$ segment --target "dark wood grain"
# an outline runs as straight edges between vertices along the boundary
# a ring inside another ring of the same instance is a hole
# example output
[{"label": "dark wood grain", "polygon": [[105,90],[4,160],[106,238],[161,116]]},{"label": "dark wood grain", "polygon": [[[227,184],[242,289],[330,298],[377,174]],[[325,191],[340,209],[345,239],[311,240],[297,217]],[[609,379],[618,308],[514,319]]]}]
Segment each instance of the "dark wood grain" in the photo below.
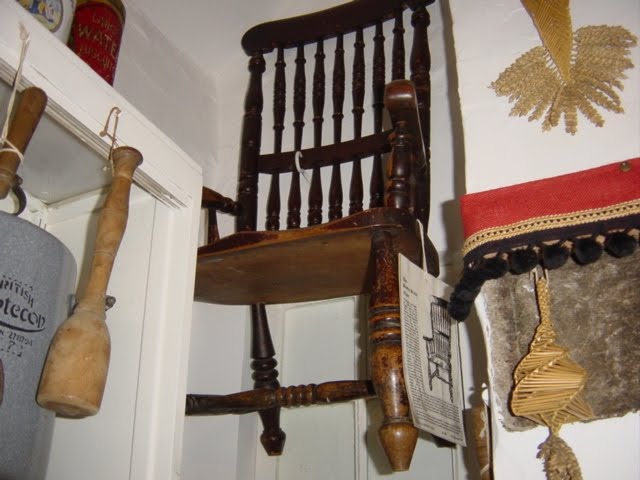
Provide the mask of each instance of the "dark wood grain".
[{"label": "dark wood grain", "polygon": [[[251,309],[251,329],[252,333],[251,354],[252,361],[250,366],[253,371],[254,388],[260,389],[262,388],[275,390],[279,388],[277,365],[275,358],[275,352],[267,320],[266,310],[264,304],[252,304]],[[287,437],[280,427],[280,409],[277,405],[272,408],[264,409],[259,412],[264,428],[260,438],[262,444],[269,456],[281,455]]]},{"label": "dark wood grain", "polygon": [[[344,57],[343,34],[341,33],[336,36],[336,45],[334,55],[334,62],[332,92],[333,108],[333,138],[334,144],[340,144],[342,140],[342,122],[344,117],[343,110],[345,91],[345,70]],[[341,218],[343,214],[342,210],[343,198],[341,167],[340,162],[333,160],[332,165],[332,170],[329,193],[329,220],[335,220]]]},{"label": "dark wood grain", "polygon": [[406,3],[429,5],[436,0],[413,0],[409,3],[405,0],[359,0],[350,2],[321,11],[287,19],[272,21],[254,27],[245,33],[241,42],[243,48],[248,55],[255,51],[270,52],[278,45],[283,45],[287,48],[296,47],[300,42],[306,44],[313,43],[320,39],[334,38],[339,33],[349,33],[354,31],[358,28],[365,28],[374,24],[380,20],[386,20],[393,17],[395,8],[403,8]]},{"label": "dark wood grain", "polygon": [[420,117],[421,130],[427,158],[427,164],[429,163],[430,125],[431,88],[430,75],[431,61],[429,49],[427,30],[430,23],[430,19],[429,14],[424,5],[419,5],[415,7],[412,6],[413,11],[411,19],[413,30],[413,38],[410,59],[410,64],[411,74],[410,79],[413,83],[416,93],[418,109]]},{"label": "dark wood grain", "polygon": [[[431,84],[430,77],[431,61],[429,49],[427,30],[430,22],[429,14],[423,6],[416,6],[412,15],[412,24],[414,32],[411,56],[411,77],[416,93],[419,122],[425,157],[424,161],[417,164],[414,174],[417,187],[412,192],[413,197],[412,202],[415,215],[425,226],[429,224],[429,200],[431,195],[430,162],[430,130]],[[431,273],[437,274],[440,266],[432,259],[429,266]],[[425,243],[430,251],[429,256],[434,257],[434,249],[430,241]]]},{"label": "dark wood grain", "polygon": [[[293,98],[294,120],[293,124],[294,130],[294,151],[300,151],[302,147],[302,143],[304,123],[303,119],[306,105],[306,101],[305,97],[306,87],[304,45],[298,45],[297,50],[297,55],[295,61],[294,89]],[[301,191],[300,193],[300,173],[294,168],[292,172],[288,203],[287,224],[288,229],[300,228]]]},{"label": "dark wood grain", "polygon": [[[317,166],[321,168],[338,163],[347,163],[352,161],[354,157],[364,158],[376,153],[386,153],[390,151],[390,145],[388,139],[391,130],[378,134],[373,134],[364,137],[335,144],[326,145],[319,148],[302,149],[300,163],[301,167],[306,170]],[[296,171],[295,162],[295,151],[267,154],[260,156],[259,172],[269,174],[276,172],[284,173]]]},{"label": "dark wood grain", "polygon": [[276,407],[291,408],[315,405],[324,405],[350,401],[358,399],[367,399],[376,397],[371,381],[335,381],[326,383],[283,387],[272,389],[265,388],[225,395],[207,395],[191,394],[187,395],[185,415],[211,415],[244,414],[269,409]]},{"label": "dark wood grain", "polygon": [[263,100],[262,85],[262,75],[265,70],[265,62],[261,53],[257,53],[249,59],[250,80],[245,99],[244,114],[240,152],[240,160],[237,201],[241,206],[242,214],[236,218],[236,231],[256,230],[258,179],[258,160],[260,153]]},{"label": "dark wood grain", "polygon": [[207,187],[203,187],[202,192],[201,206],[204,208],[213,208],[221,212],[237,216],[240,214],[241,208],[241,204],[227,197],[225,197],[219,193]]},{"label": "dark wood grain", "polygon": [[[397,236],[396,242],[398,250],[418,264],[421,256],[420,242],[415,233],[415,220],[409,211],[385,208],[367,210],[354,215],[312,227],[274,232],[240,232],[223,238],[218,242],[199,248],[196,271],[195,300],[208,303],[244,305],[254,303],[274,304],[309,301],[355,295],[368,292],[371,286],[371,271],[369,267],[372,235],[379,230],[386,230]],[[283,262],[283,258],[297,260]]]},{"label": "dark wood grain", "polygon": [[[322,129],[324,120],[323,116],[325,97],[325,77],[324,62],[325,56],[323,42],[321,39],[317,44],[313,81],[313,93],[312,91],[313,102],[314,147],[319,148],[322,144]],[[323,194],[319,167],[315,165],[312,171],[312,176],[308,200],[308,225],[310,226],[322,223],[322,214]]]},{"label": "dark wood grain", "polygon": [[[363,29],[359,27],[356,31],[356,39],[354,45],[354,53],[352,87],[352,102],[353,106],[352,110],[353,118],[354,138],[359,139],[362,135],[362,119],[364,112],[365,78],[365,70]],[[361,164],[361,157],[354,157],[353,159],[349,195],[349,215],[362,211],[363,207],[363,188]]]},{"label": "dark wood grain", "polygon": [[392,55],[392,80],[405,79],[405,58],[404,35],[405,31],[403,23],[403,10],[399,8],[396,8],[394,14],[395,18],[393,32]]},{"label": "dark wood grain", "polygon": [[330,221],[342,218],[343,195],[341,169],[340,162],[334,161],[332,168],[329,193],[329,210],[328,215]]},{"label": "dark wood grain", "polygon": [[[286,64],[284,60],[284,49],[279,47],[277,53],[277,57],[275,65],[273,110],[274,118],[274,152],[279,154],[282,150],[282,144],[283,134],[285,127],[284,123],[286,108],[286,78],[285,74]],[[281,209],[279,172],[273,172],[271,179],[267,204],[266,230],[279,230],[280,226],[280,213]]]},{"label": "dark wood grain", "polygon": [[333,108],[334,111],[332,116],[334,124],[334,143],[340,143],[342,140],[342,122],[344,117],[343,110],[345,94],[345,71],[344,56],[343,35],[341,34],[336,37],[336,45],[334,57],[334,63],[332,92]]},{"label": "dark wood grain", "polygon": [[219,193],[206,187],[203,187],[202,192],[201,206],[207,210],[208,221],[207,236],[207,242],[212,243],[219,240],[219,236],[217,220],[217,211],[237,216],[240,214],[241,207],[239,203],[227,197],[225,197]]},{"label": "dark wood grain", "polygon": [[383,422],[378,431],[378,437],[394,471],[408,470],[417,441],[418,432],[411,419],[410,409],[404,381],[401,340],[399,294],[397,264],[397,257],[390,232],[386,231],[377,231],[373,239],[374,280],[370,296],[369,319],[370,364],[373,384],[381,404],[384,417]]},{"label": "dark wood grain", "polygon": [[388,167],[388,176],[385,203],[386,206],[395,208],[408,209],[410,205],[410,180],[412,165],[411,158],[412,160],[413,147],[412,143],[416,140],[407,129],[406,123],[402,121],[395,122],[395,128],[392,140],[392,150],[391,157]]},{"label": "dark wood grain", "polygon": [[[373,130],[375,134],[382,132],[382,126],[384,103],[385,69],[384,40],[382,22],[378,22],[375,27],[373,65],[372,89],[373,97],[373,111],[374,115],[373,124]],[[384,187],[382,159],[382,155],[378,153],[373,156],[372,172],[370,182],[370,197],[369,208],[379,207],[383,205],[384,201]]]}]

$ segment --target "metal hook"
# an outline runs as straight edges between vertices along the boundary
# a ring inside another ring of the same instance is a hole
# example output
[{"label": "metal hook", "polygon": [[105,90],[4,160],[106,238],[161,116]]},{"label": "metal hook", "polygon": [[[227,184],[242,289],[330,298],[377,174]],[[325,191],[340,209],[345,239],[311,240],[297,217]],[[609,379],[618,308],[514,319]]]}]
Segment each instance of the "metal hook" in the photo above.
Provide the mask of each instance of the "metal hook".
[{"label": "metal hook", "polygon": [[[119,119],[122,112],[120,108],[115,105],[110,111],[106,121],[103,130],[98,134],[102,137],[106,137],[111,140],[111,144],[108,157],[112,172],[113,173],[112,153],[118,144],[117,143],[116,137],[118,126]],[[109,127],[113,116],[115,116],[113,127],[113,132],[109,134]]]}]

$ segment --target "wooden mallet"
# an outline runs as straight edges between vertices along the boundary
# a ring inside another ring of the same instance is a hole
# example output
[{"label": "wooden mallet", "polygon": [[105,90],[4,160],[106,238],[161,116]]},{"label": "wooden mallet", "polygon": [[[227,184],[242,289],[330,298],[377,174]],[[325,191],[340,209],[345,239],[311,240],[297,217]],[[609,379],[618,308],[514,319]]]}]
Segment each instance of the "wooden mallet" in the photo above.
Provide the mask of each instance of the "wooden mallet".
[{"label": "wooden mallet", "polygon": [[107,288],[115,258],[127,224],[130,192],[133,174],[142,161],[142,156],[138,150],[130,147],[117,147],[112,154],[114,170],[110,191],[99,216],[94,254],[89,279],[82,296],[78,298],[73,314],[59,326],[51,343],[41,378],[36,401],[44,408],[55,411],[60,416],[78,418],[94,415],[99,412],[105,387],[110,357],[110,337],[106,322],[105,305]]}]

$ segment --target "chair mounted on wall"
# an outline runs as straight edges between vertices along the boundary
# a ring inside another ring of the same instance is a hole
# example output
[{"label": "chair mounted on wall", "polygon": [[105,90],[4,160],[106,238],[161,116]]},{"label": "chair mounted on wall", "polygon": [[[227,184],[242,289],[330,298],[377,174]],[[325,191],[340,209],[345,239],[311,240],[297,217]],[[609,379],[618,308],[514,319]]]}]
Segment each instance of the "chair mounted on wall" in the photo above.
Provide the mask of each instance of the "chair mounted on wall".
[{"label": "chair mounted on wall", "polygon": [[[187,415],[259,412],[264,428],[260,441],[269,455],[281,455],[286,437],[279,424],[280,408],[378,396],[384,417],[378,436],[394,471],[408,470],[418,434],[412,422],[403,377],[400,332],[397,254],[401,252],[419,265],[422,249],[416,219],[428,226],[429,206],[430,57],[427,36],[429,17],[425,6],[434,1],[358,0],[313,14],[262,24],[247,31],[241,43],[249,58],[249,78],[241,140],[237,200],[232,200],[204,187],[202,204],[209,214],[208,244],[198,249],[195,300],[215,304],[251,305],[253,390],[229,395],[187,395]],[[362,294],[369,294],[368,324],[369,328],[371,380],[330,382],[296,387],[280,388],[265,306],[271,304],[313,301]],[[268,56],[274,65],[273,108],[274,153],[261,153],[264,74]],[[343,139],[342,129],[345,94],[344,37],[354,33],[352,94],[353,139]],[[285,54],[290,48],[296,53],[293,80],[293,150],[283,151],[286,104]],[[366,71],[364,32],[373,28],[372,71],[373,133],[363,136],[363,121]],[[326,84],[324,44],[336,40],[331,81],[333,144],[322,145]],[[270,175],[265,231],[257,231],[258,175]],[[311,172],[308,202],[307,227],[301,228],[300,169]],[[409,59],[410,80],[405,80],[405,60],[403,11],[411,9],[412,38]],[[234,214],[236,233],[219,239],[215,212]],[[305,50],[314,50],[312,100],[305,101]],[[313,112],[313,148],[302,148],[304,111],[309,104]],[[280,229],[281,204],[280,179],[290,176],[285,229]],[[350,165],[349,214],[343,215],[342,171]],[[369,184],[369,207],[365,209],[361,162],[372,162]],[[438,256],[429,239],[424,237],[431,274],[438,275]],[[385,34],[392,36],[391,82],[386,85]],[[331,170],[327,199],[323,199],[321,168]],[[383,112],[389,113],[390,128],[384,129]]]}]

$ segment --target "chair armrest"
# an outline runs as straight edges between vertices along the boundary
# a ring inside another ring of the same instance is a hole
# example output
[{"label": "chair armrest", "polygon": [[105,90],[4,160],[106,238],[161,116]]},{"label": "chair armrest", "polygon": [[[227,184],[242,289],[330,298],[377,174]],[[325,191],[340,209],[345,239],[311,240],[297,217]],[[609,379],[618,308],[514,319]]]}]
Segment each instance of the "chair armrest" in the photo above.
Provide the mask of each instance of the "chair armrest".
[{"label": "chair armrest", "polygon": [[404,127],[411,136],[414,153],[417,157],[414,161],[418,167],[422,167],[426,166],[425,146],[423,140],[417,101],[417,97],[414,85],[411,81],[402,79],[393,81],[387,84],[385,88],[385,105],[388,110],[393,125],[395,126],[402,122]]},{"label": "chair armrest", "polygon": [[[385,88],[385,104],[397,133],[399,129],[410,136],[411,154],[409,161],[400,152],[397,157],[398,162],[411,162],[393,167],[393,175],[412,173],[414,180],[413,189],[411,193],[410,206],[416,218],[422,222],[425,231],[424,238],[428,272],[437,277],[439,273],[439,262],[437,250],[427,235],[427,230],[429,223],[430,195],[430,177],[428,155],[428,146],[423,139],[416,91],[413,82],[406,80],[396,80],[387,84]],[[408,194],[408,178],[399,178],[400,189]],[[401,198],[395,206],[403,206],[405,201]]]},{"label": "chair armrest", "polygon": [[203,187],[202,194],[202,202],[201,204],[202,208],[212,209],[235,216],[240,214],[241,207],[239,203],[227,197],[225,197],[219,193],[207,187]]},{"label": "chair armrest", "polygon": [[208,216],[207,237],[207,243],[214,243],[220,239],[219,234],[217,220],[217,211],[235,216],[239,216],[241,211],[241,205],[237,202],[207,187],[203,187],[202,194],[201,207],[207,209]]}]

